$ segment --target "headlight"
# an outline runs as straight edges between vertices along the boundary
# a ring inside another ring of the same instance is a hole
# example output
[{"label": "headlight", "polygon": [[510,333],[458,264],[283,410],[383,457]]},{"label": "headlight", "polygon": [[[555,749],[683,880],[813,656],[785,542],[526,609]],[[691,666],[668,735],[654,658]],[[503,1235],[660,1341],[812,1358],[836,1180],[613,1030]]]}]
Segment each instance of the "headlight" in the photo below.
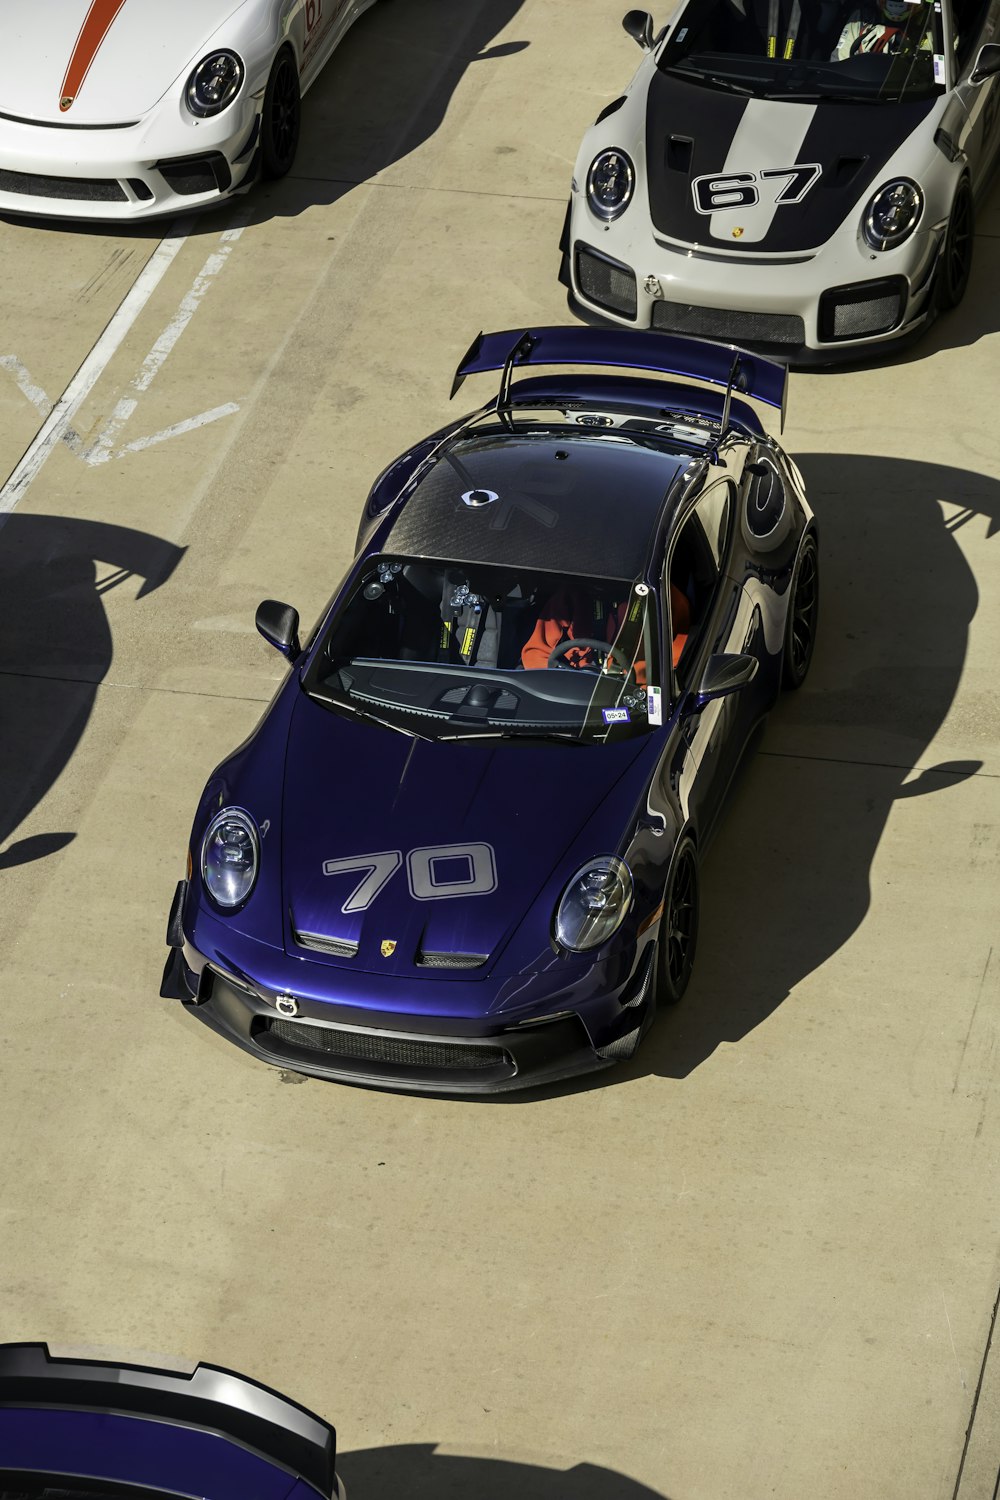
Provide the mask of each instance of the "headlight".
[{"label": "headlight", "polygon": [[633,164],[625,152],[615,149],[602,151],[595,159],[589,170],[587,180],[587,198],[592,211],[599,217],[608,221],[614,220],[624,212],[630,201],[634,190],[635,174]]},{"label": "headlight", "polygon": [[575,874],[562,895],[555,917],[555,936],[561,946],[572,951],[586,951],[600,946],[619,928],[631,905],[633,889],[631,873],[623,861],[614,857],[603,857],[590,862]]},{"label": "headlight", "polygon": [[898,246],[912,233],[920,219],[924,199],[919,188],[910,180],[900,179],[886,184],[877,191],[867,205],[862,222],[862,231],[865,241],[873,250],[884,251]]},{"label": "headlight", "polygon": [[233,909],[242,905],[250,895],[257,875],[259,862],[259,838],[256,826],[249,814],[239,808],[224,808],[212,818],[202,842],[201,871],[204,884],[211,898],[221,909]]},{"label": "headlight", "polygon": [[241,60],[234,52],[218,51],[204,58],[193,71],[188,81],[185,95],[188,108],[192,114],[201,117],[213,116],[223,110],[237,96],[244,77],[244,68]]}]

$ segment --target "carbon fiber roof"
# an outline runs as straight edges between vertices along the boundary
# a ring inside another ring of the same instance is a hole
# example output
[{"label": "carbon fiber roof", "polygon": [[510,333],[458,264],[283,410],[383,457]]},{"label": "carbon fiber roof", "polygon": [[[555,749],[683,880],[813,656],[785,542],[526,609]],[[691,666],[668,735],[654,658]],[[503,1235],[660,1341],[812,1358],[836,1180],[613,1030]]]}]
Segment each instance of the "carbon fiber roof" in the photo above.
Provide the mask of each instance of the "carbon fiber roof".
[{"label": "carbon fiber roof", "polygon": [[447,448],[410,497],[387,539],[385,550],[394,554],[529,567],[600,577],[634,579],[642,569],[653,530],[668,488],[692,460],[632,440],[604,433],[553,435],[494,433],[465,437]]}]

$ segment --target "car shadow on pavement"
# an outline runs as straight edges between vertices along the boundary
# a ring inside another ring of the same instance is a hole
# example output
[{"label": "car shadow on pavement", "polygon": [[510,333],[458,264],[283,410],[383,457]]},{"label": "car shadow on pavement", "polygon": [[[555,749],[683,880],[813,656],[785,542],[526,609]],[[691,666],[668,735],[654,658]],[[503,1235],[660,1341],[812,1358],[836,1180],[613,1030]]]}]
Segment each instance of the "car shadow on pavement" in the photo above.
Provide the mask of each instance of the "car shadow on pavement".
[{"label": "car shadow on pavement", "polygon": [[8,516],[0,534],[0,593],[4,611],[0,653],[0,870],[27,863],[63,848],[75,834],[56,830],[7,844],[12,834],[55,783],[73,754],[87,724],[98,688],[112,663],[113,646],[103,595],[131,579],[141,578],[140,599],[167,580],[185,550],[144,532],[103,523],[18,512]]},{"label": "car shadow on pavement", "polygon": [[337,1454],[337,1468],[349,1495],[365,1496],[367,1500],[393,1500],[404,1495],[409,1500],[499,1500],[508,1500],[515,1494],[522,1500],[670,1500],[667,1496],[605,1468],[583,1462],[563,1471],[517,1462],[442,1454],[431,1444],[405,1444]]},{"label": "car shadow on pavement", "polygon": [[689,992],[677,1010],[659,1020],[629,1070],[684,1078],[724,1042],[736,1043],[772,1014],[799,982],[851,939],[869,909],[871,863],[895,803],[906,796],[942,794],[981,768],[975,759],[928,765],[925,752],[951,709],[965,661],[969,628],[979,600],[975,579],[955,536],[963,525],[989,520],[987,535],[1000,530],[1000,483],[971,471],[891,458],[827,454],[797,456],[820,530],[822,571],[820,628],[812,672],[804,689],[781,699],[735,794],[704,865],[699,953]]},{"label": "car shadow on pavement", "polygon": [[631,1061],[572,1082],[508,1098],[526,1103],[559,1095],[614,1086],[648,1074],[684,1079],[725,1043],[737,1043],[773,1014],[796,985],[851,939],[869,909],[871,863],[895,803],[908,796],[941,795],[981,769],[976,759],[927,764],[925,752],[951,709],[965,662],[969,628],[979,600],[975,579],[955,536],[967,523],[1000,533],[1000,482],[964,469],[885,457],[796,454],[819,526],[822,582],[818,641],[809,679],[800,692],[782,696],[738,779],[702,869],[700,933],[694,974],[682,1003],[661,1014]]}]

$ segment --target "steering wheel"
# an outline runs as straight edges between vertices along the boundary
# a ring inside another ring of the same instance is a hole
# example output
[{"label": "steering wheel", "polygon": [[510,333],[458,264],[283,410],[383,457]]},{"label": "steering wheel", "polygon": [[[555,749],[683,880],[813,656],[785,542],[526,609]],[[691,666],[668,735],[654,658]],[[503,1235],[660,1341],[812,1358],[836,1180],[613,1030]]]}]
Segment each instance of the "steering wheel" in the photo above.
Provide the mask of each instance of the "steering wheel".
[{"label": "steering wheel", "polygon": [[562,663],[562,658],[571,650],[588,648],[602,655],[605,660],[599,667],[588,666],[572,668],[576,670],[607,671],[607,664],[613,662],[622,676],[628,676],[630,668],[626,659],[618,648],[606,642],[591,638],[579,637],[573,639],[567,639],[559,643],[552,649],[547,662],[547,667],[559,667]]}]

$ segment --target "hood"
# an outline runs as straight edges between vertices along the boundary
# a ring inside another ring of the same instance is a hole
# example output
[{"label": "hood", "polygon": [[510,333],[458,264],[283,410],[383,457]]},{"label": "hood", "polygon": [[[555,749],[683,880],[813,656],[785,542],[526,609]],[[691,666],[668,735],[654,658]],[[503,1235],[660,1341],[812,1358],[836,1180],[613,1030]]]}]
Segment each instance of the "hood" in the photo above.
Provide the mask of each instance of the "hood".
[{"label": "hood", "polygon": [[[749,98],[690,83],[655,69],[651,77],[647,105],[646,148],[650,215],[655,229],[673,239],[696,245],[725,245],[729,252],[784,253],[814,249],[827,241],[868,192],[876,188],[890,159],[940,101],[936,98],[891,104],[826,101],[802,103]],[[757,204],[705,213],[697,210],[692,186],[697,178],[739,174],[752,182],[759,195]],[[761,172],[779,172],[799,166],[799,174],[761,178]],[[800,201],[776,204],[778,195],[798,196]]]},{"label": "hood", "polygon": [[[282,822],[283,896],[286,950],[293,956],[390,975],[467,981],[485,977],[559,863],[572,857],[572,846],[615,785],[640,758],[647,741],[643,737],[616,745],[528,745],[497,741],[436,744],[339,717],[302,696],[294,712],[288,744]],[[583,856],[615,852],[622,828],[607,847],[608,829],[594,826],[594,838],[602,841]],[[543,924],[546,943],[550,913],[546,910]]]},{"label": "hood", "polygon": [[200,60],[202,48],[229,16],[239,9],[244,0],[171,0],[168,8],[159,0],[43,0],[28,4],[0,0],[3,42],[0,52],[0,112],[29,120],[73,126],[134,123],[150,110],[180,76]]}]

